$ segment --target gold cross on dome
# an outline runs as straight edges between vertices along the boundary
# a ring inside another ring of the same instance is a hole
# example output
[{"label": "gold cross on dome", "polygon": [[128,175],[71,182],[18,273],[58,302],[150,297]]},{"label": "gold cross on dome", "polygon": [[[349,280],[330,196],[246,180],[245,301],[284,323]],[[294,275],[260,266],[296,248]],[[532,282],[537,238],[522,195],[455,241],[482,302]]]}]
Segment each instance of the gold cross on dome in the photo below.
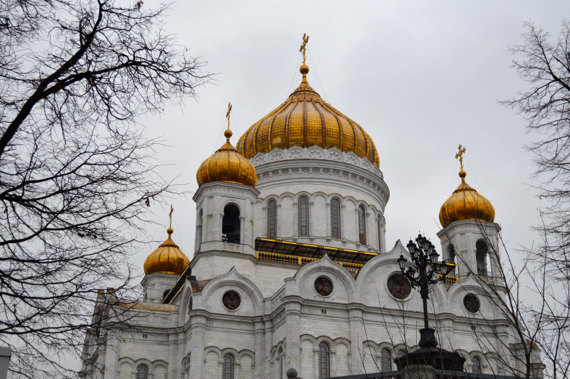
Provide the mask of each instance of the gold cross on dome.
[{"label": "gold cross on dome", "polygon": [[306,45],[309,39],[309,35],[308,37],[305,33],[302,38],[303,41],[299,51],[303,54],[303,65],[305,65],[306,47]]},{"label": "gold cross on dome", "polygon": [[455,156],[455,158],[459,160],[460,164],[460,169],[463,170],[463,154],[465,153],[466,149],[465,147],[462,147],[461,143],[458,147],[458,152]]},{"label": "gold cross on dome", "polygon": [[173,207],[171,204],[171,209],[169,213],[169,220],[170,218],[169,224],[169,228],[171,228],[172,224]]},{"label": "gold cross on dome", "polygon": [[229,131],[230,121],[230,115],[232,108],[231,102],[229,102],[228,105],[228,109],[226,115],[226,116],[228,123],[228,129]]}]

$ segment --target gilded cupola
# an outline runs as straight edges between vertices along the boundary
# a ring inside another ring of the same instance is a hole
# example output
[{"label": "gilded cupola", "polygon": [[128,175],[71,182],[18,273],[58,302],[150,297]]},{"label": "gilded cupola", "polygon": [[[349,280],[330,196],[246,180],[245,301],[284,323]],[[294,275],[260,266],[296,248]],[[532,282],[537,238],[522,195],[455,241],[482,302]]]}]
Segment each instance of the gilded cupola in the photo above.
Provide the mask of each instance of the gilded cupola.
[{"label": "gilded cupola", "polygon": [[[182,274],[189,264],[190,263],[189,259],[180,249],[177,244],[173,241],[171,237],[173,230],[170,224],[167,230],[168,237],[156,250],[147,257],[144,264],[144,271],[146,275],[157,273],[171,274],[178,275]],[[173,210],[171,206],[170,219],[172,221],[172,214]]]},{"label": "gilded cupola", "polygon": [[296,146],[304,147],[317,146],[327,149],[336,148],[344,152],[353,152],[358,156],[367,159],[375,165],[379,167],[379,156],[373,141],[362,127],[324,101],[319,95],[309,84],[306,78],[310,68],[305,64],[305,46],[309,37],[305,37],[301,49],[303,56],[303,63],[300,68],[302,79],[300,84],[284,103],[250,127],[238,141],[237,150],[248,159],[259,153],[266,153],[278,148],[287,149]]},{"label": "gilded cupola", "polygon": [[228,118],[228,127],[224,134],[226,138],[226,143],[220,147],[217,151],[202,163],[199,168],[196,175],[197,181],[199,185],[217,181],[241,184],[254,187],[257,182],[257,175],[254,167],[243,155],[238,152],[230,142],[230,138],[233,132],[229,129],[229,117],[231,109],[231,104],[229,104],[226,117]]},{"label": "gilded cupola", "polygon": [[459,151],[455,157],[459,159],[461,168],[458,176],[461,178],[461,183],[448,199],[444,203],[440,208],[439,218],[443,228],[456,221],[467,220],[471,220],[489,222],[494,222],[495,211],[493,206],[490,201],[465,182],[466,173],[463,168],[463,155],[466,149],[459,145]]}]

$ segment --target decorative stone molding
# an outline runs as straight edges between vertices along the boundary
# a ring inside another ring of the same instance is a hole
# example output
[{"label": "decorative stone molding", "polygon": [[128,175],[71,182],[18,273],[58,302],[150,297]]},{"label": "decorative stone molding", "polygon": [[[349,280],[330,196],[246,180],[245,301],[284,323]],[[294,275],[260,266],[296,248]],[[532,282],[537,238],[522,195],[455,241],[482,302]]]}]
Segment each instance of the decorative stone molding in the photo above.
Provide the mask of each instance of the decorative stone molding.
[{"label": "decorative stone molding", "polygon": [[362,158],[351,152],[343,152],[335,148],[325,149],[317,146],[313,146],[306,148],[295,146],[288,149],[274,149],[267,153],[259,153],[249,160],[256,168],[261,165],[274,162],[301,159],[313,159],[326,160],[350,164],[364,169],[383,179],[383,174],[381,170],[367,159]]}]

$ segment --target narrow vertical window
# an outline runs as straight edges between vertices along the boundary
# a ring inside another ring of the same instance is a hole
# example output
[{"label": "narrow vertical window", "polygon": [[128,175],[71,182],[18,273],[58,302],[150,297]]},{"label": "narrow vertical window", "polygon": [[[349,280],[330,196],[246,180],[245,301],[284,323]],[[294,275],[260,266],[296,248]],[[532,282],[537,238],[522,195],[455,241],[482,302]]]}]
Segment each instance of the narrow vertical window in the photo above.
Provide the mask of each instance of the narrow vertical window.
[{"label": "narrow vertical window", "polygon": [[233,355],[229,354],[225,354],[223,359],[222,378],[223,379],[234,379],[235,377],[234,372],[235,364]]},{"label": "narrow vertical window", "polygon": [[236,205],[230,204],[225,206],[224,210],[224,214],[222,222],[222,241],[232,243],[240,243],[240,214],[239,209]]},{"label": "narrow vertical window", "polygon": [[[454,247],[451,243],[448,247],[448,262],[451,263],[456,264],[456,255]],[[456,269],[454,268],[450,273],[450,275],[456,275]]]},{"label": "narrow vertical window", "polygon": [[203,209],[200,209],[199,213],[198,214],[196,230],[196,251],[199,251],[201,246],[202,238],[202,234],[203,226],[202,228],[203,220]]},{"label": "narrow vertical window", "polygon": [[326,378],[330,377],[330,350],[328,344],[324,342],[319,344],[318,367],[318,378]]},{"label": "narrow vertical window", "polygon": [[363,205],[360,205],[358,209],[358,222],[359,238],[359,242],[362,244],[366,244],[366,224],[365,209]]},{"label": "narrow vertical window", "polygon": [[481,362],[479,358],[477,357],[473,357],[472,362],[472,373],[482,373],[481,368]]},{"label": "narrow vertical window", "polygon": [[336,238],[341,238],[341,207],[340,200],[336,198],[331,200],[330,212],[331,210],[331,237]]},{"label": "narrow vertical window", "polygon": [[381,370],[384,372],[392,371],[392,367],[391,362],[392,364],[392,358],[390,350],[389,350],[385,348],[381,350]]},{"label": "narrow vertical window", "polygon": [[378,250],[381,251],[382,247],[382,222],[380,218],[379,217],[377,222],[378,234]]},{"label": "narrow vertical window", "polygon": [[298,236],[309,236],[309,202],[307,196],[300,196],[298,202]]},{"label": "narrow vertical window", "polygon": [[145,364],[141,364],[137,366],[137,369],[135,378],[138,379],[148,379],[148,375],[149,371],[148,366]]},{"label": "narrow vertical window", "polygon": [[487,243],[481,239],[476,242],[476,254],[477,270],[477,274],[481,276],[488,276],[488,269],[487,265],[488,257],[488,248]]},{"label": "narrow vertical window", "polygon": [[277,209],[276,201],[272,199],[267,204],[267,237],[273,239],[277,238],[276,237],[277,221]]}]

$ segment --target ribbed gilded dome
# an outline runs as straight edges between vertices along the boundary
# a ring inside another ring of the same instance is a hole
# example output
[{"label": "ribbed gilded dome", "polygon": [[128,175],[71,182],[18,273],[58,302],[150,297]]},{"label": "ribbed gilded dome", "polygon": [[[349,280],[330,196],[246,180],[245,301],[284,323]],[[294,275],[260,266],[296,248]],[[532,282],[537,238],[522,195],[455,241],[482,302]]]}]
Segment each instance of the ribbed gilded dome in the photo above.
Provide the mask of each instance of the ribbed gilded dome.
[{"label": "ribbed gilded dome", "polygon": [[303,75],[302,82],[283,104],[253,125],[246,132],[238,141],[237,150],[247,158],[251,158],[258,153],[266,153],[276,148],[285,149],[295,146],[307,147],[314,146],[319,146],[326,149],[331,148],[336,148],[344,152],[352,152],[361,157],[366,158],[375,165],[379,167],[379,156],[373,141],[363,128],[327,103],[311,88],[306,79],[309,68],[303,64],[300,70]]},{"label": "ribbed gilded dome", "polygon": [[190,262],[188,258],[174,242],[171,237],[173,230],[170,226],[167,230],[168,238],[152,253],[146,258],[144,265],[144,271],[146,275],[157,273],[172,274],[181,275]]},{"label": "ribbed gilded dome", "polygon": [[458,173],[461,178],[462,182],[441,207],[439,217],[442,226],[444,227],[456,221],[467,220],[472,220],[488,222],[494,222],[495,211],[490,201],[480,194],[473,188],[468,185],[465,181],[466,172],[462,170]]},{"label": "ribbed gilded dome", "polygon": [[197,172],[196,177],[199,185],[206,183],[218,181],[242,184],[249,186],[255,186],[257,182],[257,175],[254,167],[243,155],[239,153],[229,141],[233,133],[229,129],[224,132],[227,139],[225,144],[221,147],[211,156],[202,163]]}]

